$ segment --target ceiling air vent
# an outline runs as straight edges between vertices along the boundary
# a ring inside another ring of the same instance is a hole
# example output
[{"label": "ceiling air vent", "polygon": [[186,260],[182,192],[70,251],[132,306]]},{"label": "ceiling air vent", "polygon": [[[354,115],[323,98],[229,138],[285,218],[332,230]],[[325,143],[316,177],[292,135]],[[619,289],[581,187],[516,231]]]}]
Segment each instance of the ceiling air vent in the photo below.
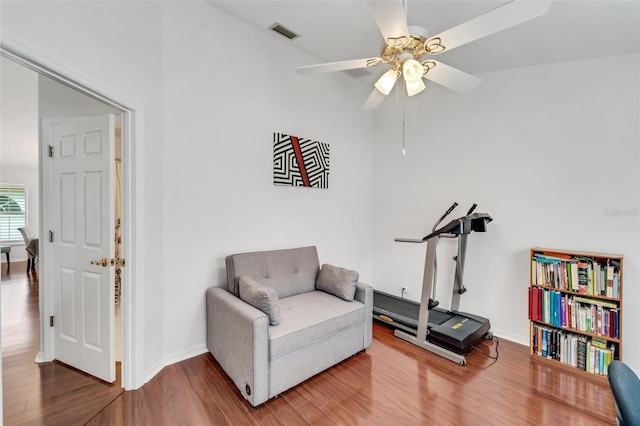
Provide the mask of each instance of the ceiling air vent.
[{"label": "ceiling air vent", "polygon": [[268,28],[272,30],[289,39],[292,40],[299,37],[299,35],[278,23],[274,23],[273,25]]}]

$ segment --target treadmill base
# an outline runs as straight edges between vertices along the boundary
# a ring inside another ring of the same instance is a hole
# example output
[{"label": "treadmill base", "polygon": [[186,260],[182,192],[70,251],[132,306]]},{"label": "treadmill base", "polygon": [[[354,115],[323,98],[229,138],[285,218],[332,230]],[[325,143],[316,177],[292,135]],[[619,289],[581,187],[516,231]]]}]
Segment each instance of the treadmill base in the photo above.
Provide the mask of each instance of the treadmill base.
[{"label": "treadmill base", "polygon": [[449,360],[457,363],[463,366],[466,365],[466,357],[438,346],[428,341],[420,340],[416,336],[412,335],[397,329],[393,331],[395,336],[406,341]]}]

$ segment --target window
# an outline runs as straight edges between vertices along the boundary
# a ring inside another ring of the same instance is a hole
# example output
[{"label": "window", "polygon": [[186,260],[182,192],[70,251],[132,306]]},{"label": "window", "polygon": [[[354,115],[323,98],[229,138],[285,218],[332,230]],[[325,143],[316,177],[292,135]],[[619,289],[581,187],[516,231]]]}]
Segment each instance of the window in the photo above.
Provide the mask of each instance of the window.
[{"label": "window", "polygon": [[23,238],[18,228],[26,226],[27,222],[26,199],[26,187],[23,185],[8,185],[0,184],[0,240],[3,242],[22,242]]}]

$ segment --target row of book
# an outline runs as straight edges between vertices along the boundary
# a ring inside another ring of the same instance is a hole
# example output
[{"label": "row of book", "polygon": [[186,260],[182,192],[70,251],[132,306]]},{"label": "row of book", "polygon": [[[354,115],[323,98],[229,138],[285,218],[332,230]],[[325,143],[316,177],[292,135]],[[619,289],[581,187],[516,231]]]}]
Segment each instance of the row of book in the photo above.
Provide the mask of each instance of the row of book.
[{"label": "row of book", "polygon": [[600,375],[606,375],[609,364],[615,359],[616,347],[615,343],[609,343],[603,339],[581,335],[564,330],[560,330],[555,328],[534,323],[532,335],[532,347],[534,353],[548,359],[553,359],[581,370]]},{"label": "row of book", "polygon": [[598,295],[616,299],[620,298],[620,264],[615,258],[600,262],[595,259],[580,257],[573,257],[568,255],[542,252],[534,254],[532,261],[532,284],[546,286],[566,291],[587,295]]},{"label": "row of book", "polygon": [[612,302],[600,299],[594,299],[565,293],[555,290],[550,290],[537,287],[529,287],[529,320],[538,321],[560,328],[573,329],[616,339],[620,339],[620,311],[619,306]]}]

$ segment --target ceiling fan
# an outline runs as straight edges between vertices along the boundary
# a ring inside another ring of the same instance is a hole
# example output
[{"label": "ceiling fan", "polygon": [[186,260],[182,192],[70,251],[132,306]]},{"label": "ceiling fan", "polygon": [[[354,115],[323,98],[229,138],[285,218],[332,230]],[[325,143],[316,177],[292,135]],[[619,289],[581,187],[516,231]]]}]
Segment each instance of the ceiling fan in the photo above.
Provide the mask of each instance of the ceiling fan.
[{"label": "ceiling fan", "polygon": [[481,82],[479,78],[430,58],[419,62],[427,55],[432,56],[452,49],[543,15],[549,10],[552,0],[514,0],[475,18],[429,38],[422,34],[411,34],[406,19],[406,4],[401,0],[367,0],[369,7],[386,43],[382,49],[379,57],[374,57],[299,67],[298,72],[304,75],[373,67],[384,64],[390,67],[377,81],[374,89],[364,105],[363,109],[372,109],[378,107],[394,87],[398,79],[402,76],[408,96],[412,96],[425,90],[424,78],[459,92],[465,92],[473,89]]}]

